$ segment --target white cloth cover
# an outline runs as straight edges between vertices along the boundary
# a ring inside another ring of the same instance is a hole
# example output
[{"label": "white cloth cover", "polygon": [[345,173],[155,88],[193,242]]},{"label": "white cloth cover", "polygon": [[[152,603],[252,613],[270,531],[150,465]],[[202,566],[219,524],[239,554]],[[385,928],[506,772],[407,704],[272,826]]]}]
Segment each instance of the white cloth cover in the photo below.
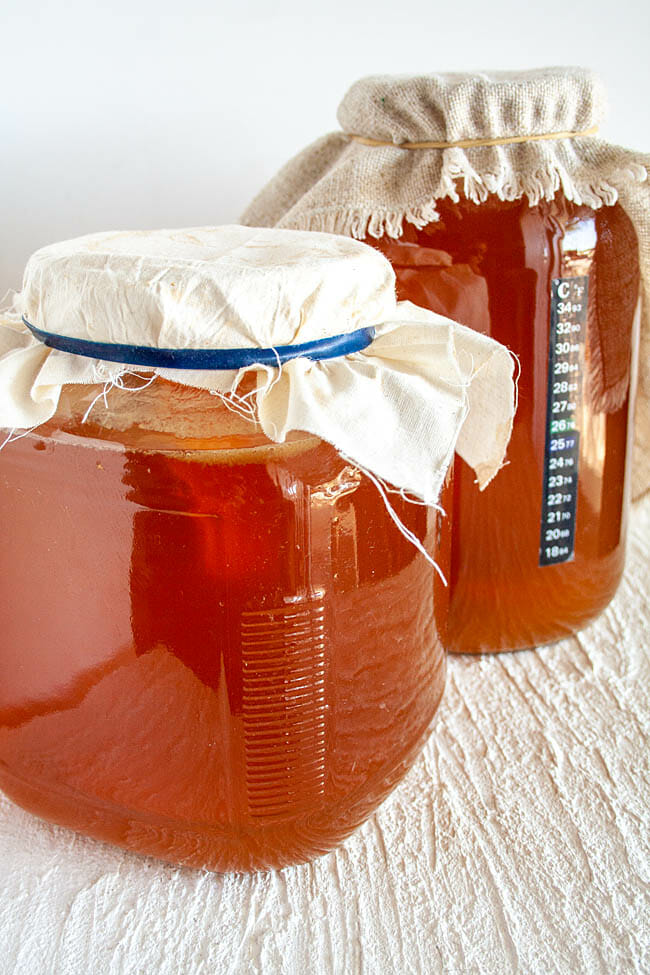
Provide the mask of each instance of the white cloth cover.
[{"label": "white cloth cover", "polygon": [[[127,372],[153,372],[165,379],[225,395],[235,391],[244,372],[257,371],[257,414],[264,432],[272,440],[282,443],[290,430],[305,430],[330,442],[360,466],[429,503],[435,502],[455,448],[476,471],[480,488],[486,485],[502,464],[514,414],[513,360],[508,352],[496,342],[415,305],[396,302],[394,273],[388,261],[374,249],[348,238],[325,234],[228,226],[145,232],[100,233],[42,248],[29,259],[21,292],[0,319],[0,428],[21,429],[39,426],[55,414],[62,385],[111,383]],[[294,359],[277,368],[252,366],[238,372],[154,369],[105,362],[47,348],[22,324],[22,316],[42,331],[93,341],[179,349],[230,349],[300,344],[374,325],[377,337],[364,351],[331,360]]]}]

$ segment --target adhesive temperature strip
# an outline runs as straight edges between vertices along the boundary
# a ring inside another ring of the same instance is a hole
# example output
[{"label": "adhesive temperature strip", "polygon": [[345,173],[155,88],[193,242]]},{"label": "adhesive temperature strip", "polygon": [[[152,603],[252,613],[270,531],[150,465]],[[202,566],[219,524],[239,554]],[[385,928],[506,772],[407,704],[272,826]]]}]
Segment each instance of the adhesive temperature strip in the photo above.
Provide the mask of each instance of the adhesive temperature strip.
[{"label": "adhesive temperature strip", "polygon": [[539,564],[543,566],[558,564],[572,560],[574,555],[580,437],[576,422],[581,401],[588,290],[588,278],[584,276],[552,279],[546,431]]}]

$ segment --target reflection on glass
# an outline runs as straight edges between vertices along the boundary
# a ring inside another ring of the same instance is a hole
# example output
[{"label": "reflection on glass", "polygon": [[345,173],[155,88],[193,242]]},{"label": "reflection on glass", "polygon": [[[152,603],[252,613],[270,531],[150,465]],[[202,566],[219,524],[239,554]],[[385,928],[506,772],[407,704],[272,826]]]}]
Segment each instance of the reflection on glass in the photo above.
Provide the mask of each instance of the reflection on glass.
[{"label": "reflection on glass", "polygon": [[[376,488],[327,444],[305,435],[279,447],[246,428],[202,440],[205,449],[182,450],[175,432],[156,438],[151,427],[115,423],[105,439],[100,424],[77,425],[83,402],[41,432],[13,443],[0,456],[2,545],[0,567],[8,600],[0,608],[0,785],[15,799],[42,816],[141,851],[213,869],[250,869],[301,861],[333,847],[364,819],[410,766],[425,737],[442,692],[444,668],[439,635],[445,624],[446,600],[429,564],[397,531]],[[401,520],[445,563],[449,547],[435,514],[397,498],[394,503]]]},{"label": "reflection on glass", "polygon": [[[400,240],[366,240],[386,254],[395,266],[399,298],[412,300],[494,337],[516,353],[520,362],[519,405],[505,467],[482,494],[477,494],[473,472],[460,460],[456,462],[450,610],[448,648],[456,652],[484,652],[522,648],[556,639],[583,626],[608,604],[620,580],[624,562],[625,482],[629,465],[627,450],[632,329],[639,285],[636,237],[630,220],[618,205],[595,211],[566,202],[560,198],[531,208],[527,201],[504,202],[491,198],[482,204],[437,200],[440,220],[420,230],[407,224]],[[579,412],[580,448],[574,558],[562,564],[539,566],[547,409],[551,280],[555,278],[588,275],[589,298]]]}]

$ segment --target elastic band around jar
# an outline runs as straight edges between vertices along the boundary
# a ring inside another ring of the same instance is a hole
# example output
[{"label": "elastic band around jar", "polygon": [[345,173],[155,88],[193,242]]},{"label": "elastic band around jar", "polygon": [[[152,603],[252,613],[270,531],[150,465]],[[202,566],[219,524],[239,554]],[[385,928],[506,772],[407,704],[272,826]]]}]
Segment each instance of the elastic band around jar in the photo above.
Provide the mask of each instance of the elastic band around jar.
[{"label": "elastic band around jar", "polygon": [[22,321],[36,339],[49,348],[75,355],[112,362],[155,368],[201,370],[236,370],[255,365],[277,366],[296,358],[307,358],[313,360],[323,360],[342,357],[363,350],[371,344],[375,336],[375,327],[365,327],[354,331],[300,344],[278,346],[267,348],[205,349],[177,349],[115,343],[98,342],[47,332],[33,325],[23,316]]}]

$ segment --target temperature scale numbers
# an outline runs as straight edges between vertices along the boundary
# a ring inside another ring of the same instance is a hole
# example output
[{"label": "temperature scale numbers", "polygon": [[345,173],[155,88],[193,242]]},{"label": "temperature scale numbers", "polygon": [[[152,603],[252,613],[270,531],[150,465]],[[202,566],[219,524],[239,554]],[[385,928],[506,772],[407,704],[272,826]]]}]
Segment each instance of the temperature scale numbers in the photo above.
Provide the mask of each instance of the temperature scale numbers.
[{"label": "temperature scale numbers", "polygon": [[577,424],[582,391],[583,364],[588,294],[588,277],[572,277],[552,280],[546,436],[539,561],[540,566],[557,564],[571,560],[574,554],[580,436]]}]

